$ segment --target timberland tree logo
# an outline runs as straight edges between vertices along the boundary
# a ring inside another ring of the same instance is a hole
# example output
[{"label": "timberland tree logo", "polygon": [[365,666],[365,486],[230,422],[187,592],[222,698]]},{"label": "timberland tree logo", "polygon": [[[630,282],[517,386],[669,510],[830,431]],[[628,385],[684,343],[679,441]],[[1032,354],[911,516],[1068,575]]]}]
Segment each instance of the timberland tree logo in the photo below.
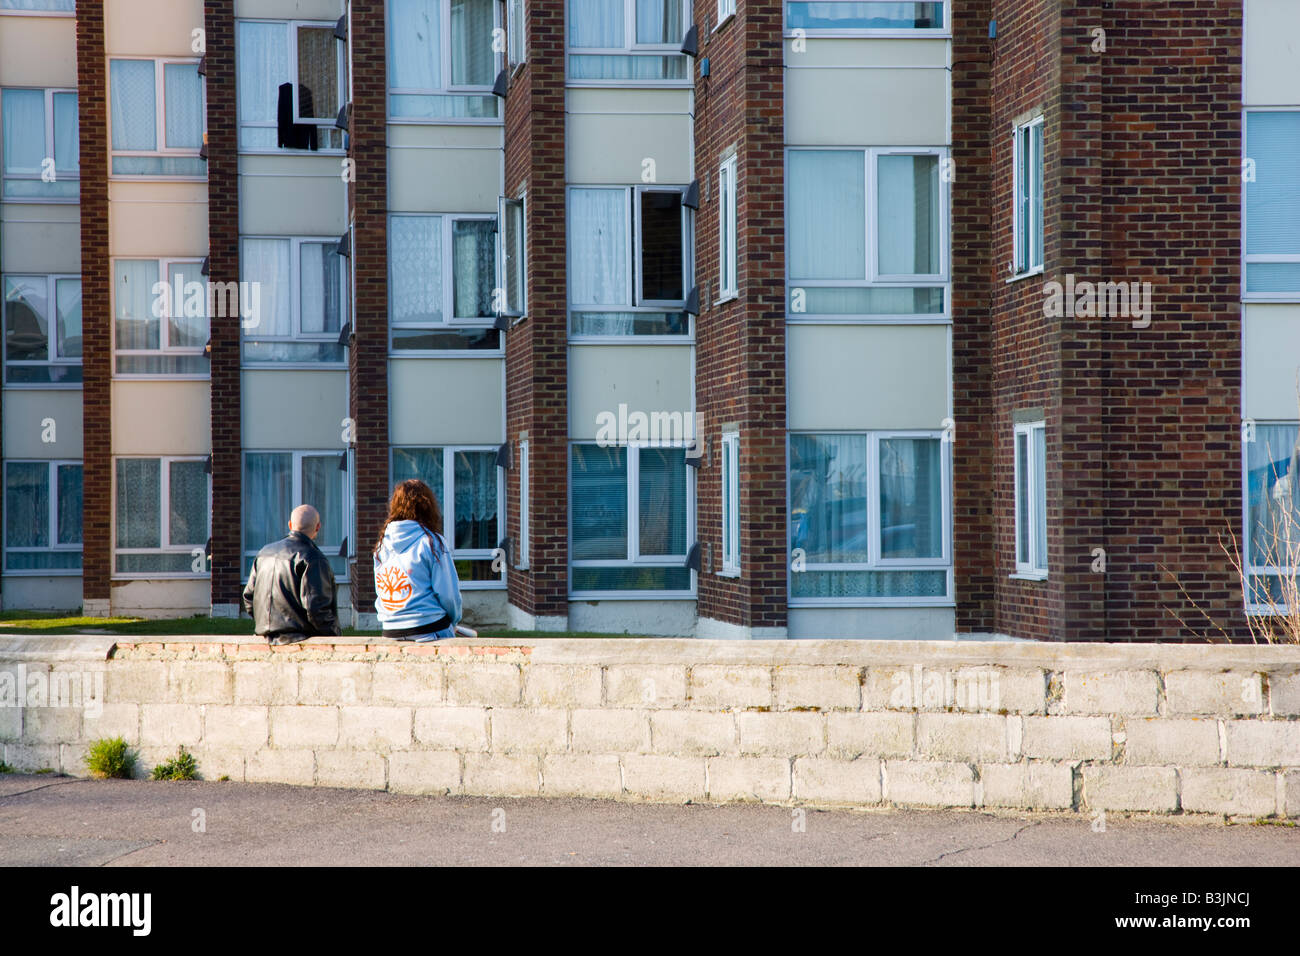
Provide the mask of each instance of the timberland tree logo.
[{"label": "timberland tree logo", "polygon": [[1133,327],[1144,329],[1151,325],[1153,283],[1146,281],[1120,282],[1083,280],[1076,282],[1075,274],[1070,273],[1063,284],[1054,280],[1046,283],[1043,288],[1044,296],[1043,315],[1049,318],[1131,318]]},{"label": "timberland tree logo", "polygon": [[412,593],[412,586],[406,573],[397,565],[389,565],[382,568],[376,575],[376,589],[381,607],[389,613],[400,611],[408,602]]},{"label": "timberland tree logo", "polygon": [[256,329],[261,323],[261,282],[242,282],[185,281],[185,273],[177,272],[174,282],[164,279],[153,284],[151,291],[153,296],[152,313],[155,318],[183,317],[188,318],[239,318],[244,330]]},{"label": "timberland tree logo", "polygon": [[148,936],[151,931],[152,894],[148,893],[81,893],[78,886],[73,885],[68,893],[56,893],[50,899],[51,906],[50,925],[54,927],[128,927],[136,937]]}]

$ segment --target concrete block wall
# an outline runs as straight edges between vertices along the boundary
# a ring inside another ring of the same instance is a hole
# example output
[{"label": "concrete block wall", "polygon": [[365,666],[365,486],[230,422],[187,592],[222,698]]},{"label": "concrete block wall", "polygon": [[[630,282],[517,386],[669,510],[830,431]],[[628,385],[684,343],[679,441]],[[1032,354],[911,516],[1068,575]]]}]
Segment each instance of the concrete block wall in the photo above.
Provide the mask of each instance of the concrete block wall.
[{"label": "concrete block wall", "polygon": [[358,641],[270,648],[260,643],[123,642],[97,660],[43,657],[36,638],[16,651],[14,639],[0,645],[0,703],[6,702],[6,674],[23,674],[26,686],[100,686],[77,706],[51,706],[53,691],[24,709],[0,705],[0,743],[5,761],[21,769],[48,767],[78,775],[87,742],[121,734],[140,751],[142,772],[186,745],[197,757],[204,777],[434,794],[577,796],[656,801],[756,802],[826,806],[909,806],[1207,814],[1243,817],[1300,817],[1300,647],[1160,645],[1117,646],[947,642],[602,640],[466,641],[421,645]]}]

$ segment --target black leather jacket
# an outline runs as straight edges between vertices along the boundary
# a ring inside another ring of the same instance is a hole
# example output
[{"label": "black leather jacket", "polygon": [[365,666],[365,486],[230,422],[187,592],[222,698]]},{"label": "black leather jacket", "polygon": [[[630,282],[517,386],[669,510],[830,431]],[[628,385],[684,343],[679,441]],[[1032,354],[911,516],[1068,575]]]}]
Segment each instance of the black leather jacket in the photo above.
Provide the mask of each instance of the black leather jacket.
[{"label": "black leather jacket", "polygon": [[328,635],[335,636],[341,633],[338,617],[335,579],[327,558],[307,535],[294,531],[285,538],[265,546],[254,561],[243,597],[243,606],[254,618],[256,634],[268,637],[287,634]]}]

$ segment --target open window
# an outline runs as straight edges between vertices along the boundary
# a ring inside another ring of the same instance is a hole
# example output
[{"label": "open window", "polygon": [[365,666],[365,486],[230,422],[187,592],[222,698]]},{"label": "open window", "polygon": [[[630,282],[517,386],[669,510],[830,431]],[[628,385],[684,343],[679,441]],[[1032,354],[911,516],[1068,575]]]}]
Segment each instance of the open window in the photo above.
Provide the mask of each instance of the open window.
[{"label": "open window", "polygon": [[237,23],[237,63],[240,151],[272,151],[280,149],[338,150],[344,147],[343,131],[334,127],[341,107],[346,101],[346,72],[343,47],[334,36],[334,22],[242,20]]},{"label": "open window", "polygon": [[1044,198],[1043,187],[1044,165],[1044,120],[1040,117],[1016,129],[1014,136],[1014,254],[1013,273],[1017,275],[1031,274],[1042,271],[1044,264]]},{"label": "open window", "polygon": [[526,249],[524,200],[501,198],[499,202],[498,228],[500,259],[499,263],[501,300],[501,312],[511,316],[523,316],[526,311]]}]

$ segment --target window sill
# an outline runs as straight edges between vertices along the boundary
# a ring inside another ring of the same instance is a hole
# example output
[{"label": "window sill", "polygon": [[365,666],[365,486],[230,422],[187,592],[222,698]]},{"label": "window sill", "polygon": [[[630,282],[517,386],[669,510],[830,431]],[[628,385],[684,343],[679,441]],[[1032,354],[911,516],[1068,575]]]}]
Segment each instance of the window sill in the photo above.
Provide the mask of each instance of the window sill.
[{"label": "window sill", "polygon": [[77,569],[7,569],[3,572],[5,577],[10,578],[20,577],[25,578],[68,577],[83,577],[83,569]]},{"label": "window sill", "polygon": [[713,303],[714,307],[720,306],[729,302],[739,299],[739,295],[738,291],[730,291],[725,293]]},{"label": "window sill", "polygon": [[739,579],[741,576],[741,572],[739,568],[738,568],[717,571],[715,576],[724,578]]},{"label": "window sill", "polygon": [[727,16],[721,19],[710,32],[712,34],[716,34],[728,23],[735,19],[735,11],[727,14]]},{"label": "window sill", "polygon": [[1028,271],[1015,274],[1005,280],[1006,284],[1017,282],[1035,276],[1045,274],[1045,266],[1039,266],[1034,269]]},{"label": "window sill", "polygon": [[1008,579],[1015,580],[1042,582],[1048,580],[1048,572],[1016,572],[1008,575]]},{"label": "window sill", "polygon": [[[897,38],[924,39],[952,39],[952,32],[947,29],[865,29],[832,28],[820,29],[801,28],[805,38]],[[787,40],[800,38],[793,32],[793,28],[784,28],[782,37]],[[936,68],[942,70],[942,66]]]}]

